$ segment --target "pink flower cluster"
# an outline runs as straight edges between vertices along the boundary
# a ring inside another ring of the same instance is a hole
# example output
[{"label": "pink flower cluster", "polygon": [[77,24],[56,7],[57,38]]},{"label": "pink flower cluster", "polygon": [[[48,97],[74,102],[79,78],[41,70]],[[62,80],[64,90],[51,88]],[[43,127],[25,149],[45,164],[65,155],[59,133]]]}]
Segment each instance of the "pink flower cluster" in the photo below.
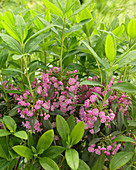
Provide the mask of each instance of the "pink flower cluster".
[{"label": "pink flower cluster", "polygon": [[[110,91],[112,92],[110,96],[109,97],[104,103],[102,106],[102,103],[104,99],[105,91],[102,90],[104,89],[96,86],[92,88],[91,86],[87,85],[82,85],[79,90],[79,94],[80,103],[83,103],[83,106],[80,107],[79,114],[79,119],[77,116],[77,121],[81,121],[80,120],[85,122],[85,129],[89,129],[90,134],[94,134],[94,126],[95,122],[99,119],[101,124],[105,124],[107,128],[111,128],[111,124],[114,119],[116,119],[117,114],[118,112],[122,112],[126,117],[127,115],[127,119],[130,119],[130,116],[128,111],[128,107],[130,104],[130,98],[126,97],[128,96],[124,94],[116,94],[116,92],[114,90],[113,93],[110,88],[114,81],[114,79],[112,78],[108,86],[108,90],[107,90],[106,94]],[[113,108],[112,105],[115,101],[117,104],[116,108]],[[98,130],[99,133],[100,129],[100,127]]]},{"label": "pink flower cluster", "polygon": [[111,145],[107,145],[107,147],[105,143],[101,143],[100,141],[100,143],[96,145],[94,144],[93,144],[88,147],[88,151],[93,153],[94,151],[97,155],[101,155],[101,152],[104,152],[106,156],[113,155],[115,155],[121,146],[120,142],[118,145],[117,142],[113,142]]},{"label": "pink flower cluster", "polygon": [[[59,71],[60,73],[60,68],[56,67],[53,68],[48,70],[46,74],[42,72],[40,79],[34,78],[34,80],[31,85],[34,92],[35,100],[35,102],[32,97],[32,96],[28,90],[27,90],[20,95],[16,95],[14,96],[16,101],[20,107],[18,109],[18,113],[21,115],[19,116],[25,120],[22,122],[23,126],[27,128],[28,130],[32,130],[30,120],[29,122],[30,117],[35,119],[34,127],[34,131],[35,131],[39,132],[43,130],[42,126],[41,119],[46,120],[50,118],[51,113],[57,111],[55,110],[61,111],[62,115],[68,114],[70,115],[74,113],[76,107],[72,105],[79,103],[78,102],[78,97],[77,93],[79,82],[77,82],[78,76],[75,75],[76,71],[72,72],[67,72],[67,78],[64,83],[65,83],[65,87],[64,84],[57,78]],[[10,94],[13,95],[15,94]]]}]

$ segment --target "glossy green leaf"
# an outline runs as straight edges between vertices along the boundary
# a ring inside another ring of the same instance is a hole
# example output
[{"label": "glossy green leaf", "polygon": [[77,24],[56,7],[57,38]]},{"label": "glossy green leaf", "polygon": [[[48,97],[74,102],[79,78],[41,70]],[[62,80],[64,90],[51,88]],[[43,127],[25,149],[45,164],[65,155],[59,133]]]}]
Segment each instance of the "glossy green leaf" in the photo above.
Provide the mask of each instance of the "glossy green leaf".
[{"label": "glossy green leaf", "polygon": [[83,81],[79,84],[80,86],[83,85],[87,85],[100,86],[104,86],[100,83],[95,81],[89,80],[85,80]]},{"label": "glossy green leaf", "polygon": [[84,127],[85,129],[84,123],[85,122],[81,121],[80,122],[76,124],[71,133],[71,145],[74,145],[78,143],[78,141],[79,143],[82,138],[84,134]]},{"label": "glossy green leaf", "polygon": [[79,159],[79,165],[77,169],[78,170],[90,170],[89,166],[83,161],[84,160]]},{"label": "glossy green leaf", "polygon": [[59,170],[59,169],[56,163],[51,159],[47,157],[43,157],[45,158],[39,158],[39,161],[42,167],[46,170]]},{"label": "glossy green leaf", "polygon": [[42,155],[42,157],[48,157],[52,159],[53,159],[60,155],[65,149],[64,147],[58,146],[51,146],[51,147],[44,151]]},{"label": "glossy green leaf", "polygon": [[120,58],[122,59],[119,58],[117,62],[116,63],[118,64],[118,68],[124,67],[123,66],[128,64],[135,60],[136,60],[136,50],[132,50],[134,51],[131,51],[124,56]]},{"label": "glossy green leaf", "polygon": [[40,20],[38,19],[40,18],[35,17],[38,15],[35,11],[31,9],[30,11],[32,18],[33,20],[34,18],[34,23],[38,29],[39,30],[43,29],[44,27],[44,26]]},{"label": "glossy green leaf", "polygon": [[13,118],[12,118],[9,116],[5,116],[4,115],[3,120],[6,126],[10,131],[11,132],[15,132],[17,127],[17,125]]},{"label": "glossy green leaf", "polygon": [[123,25],[121,25],[119,26],[112,31],[112,32],[115,36],[120,37],[123,33],[125,30],[125,26]]},{"label": "glossy green leaf", "polygon": [[108,34],[106,38],[105,45],[105,51],[106,55],[110,62],[113,62],[114,61],[116,56],[116,52],[115,45],[113,37],[109,34]]},{"label": "glossy green leaf", "polygon": [[20,39],[17,33],[17,32],[14,31],[8,24],[3,21],[1,21],[2,24],[4,28],[10,36],[14,38],[16,40],[20,42]]},{"label": "glossy green leaf", "polygon": [[119,136],[115,138],[111,141],[116,142],[114,141],[121,142],[128,142],[136,144],[136,142],[133,140],[134,139],[126,136]]},{"label": "glossy green leaf", "polygon": [[36,49],[36,48],[39,44],[41,42],[46,38],[52,34],[48,32],[48,33],[41,34],[33,38],[32,38],[26,43],[25,48],[25,53],[30,53],[34,50]]},{"label": "glossy green leaf", "polygon": [[27,140],[28,138],[28,136],[26,132],[24,131],[17,131],[19,132],[15,132],[14,135],[15,136],[19,138]]},{"label": "glossy green leaf", "polygon": [[21,15],[16,15],[16,19],[15,17],[16,21],[16,28],[20,37],[20,40],[23,42],[27,36],[28,32],[27,30],[27,26],[23,18],[24,17],[19,16]]},{"label": "glossy green leaf", "polygon": [[78,168],[79,164],[79,156],[78,152],[74,149],[68,149],[65,151],[65,155],[67,163],[71,169],[76,170]]},{"label": "glossy green leaf", "polygon": [[49,147],[52,143],[54,139],[54,131],[53,130],[49,130],[43,134],[39,139],[37,145],[37,149],[39,154],[42,154],[44,151],[45,150],[49,148]]},{"label": "glossy green leaf", "polygon": [[72,114],[67,120],[68,126],[69,124],[70,131],[72,131],[76,124],[76,120],[74,116]]},{"label": "glossy green leaf", "polygon": [[59,134],[64,141],[65,143],[67,141],[69,133],[70,133],[70,130],[68,125],[66,121],[62,116],[58,115],[57,114],[56,121],[56,127]]},{"label": "glossy green leaf", "polygon": [[132,18],[128,24],[127,28],[127,32],[131,39],[134,39],[136,35],[136,23],[134,18]]},{"label": "glossy green leaf", "polygon": [[111,159],[110,164],[110,170],[116,170],[124,165],[133,157],[134,153],[132,152],[126,152],[122,151],[118,153]]},{"label": "glossy green leaf", "polygon": [[12,56],[13,60],[17,60],[23,57],[23,55],[14,55]]},{"label": "glossy green leaf", "polygon": [[17,145],[11,148],[19,155],[28,159],[31,159],[33,157],[33,153],[30,148],[27,147],[22,145]]},{"label": "glossy green leaf", "polygon": [[0,137],[7,136],[11,134],[9,131],[2,129],[0,129]]},{"label": "glossy green leaf", "polygon": [[123,92],[132,93],[136,93],[136,86],[135,86],[132,84],[128,82],[120,82],[118,83],[117,83],[111,86],[110,88],[115,90],[119,90]]},{"label": "glossy green leaf", "polygon": [[7,45],[15,51],[19,53],[20,54],[22,54],[22,50],[20,45],[19,44],[15,39],[10,36],[6,34],[0,33],[0,36]]},{"label": "glossy green leaf", "polygon": [[55,5],[47,0],[43,0],[45,5],[48,9],[51,9],[54,13],[55,14],[61,17],[62,18],[63,18],[63,14],[61,10]]},{"label": "glossy green leaf", "polygon": [[99,170],[97,169],[102,170],[104,165],[105,159],[105,155],[106,154],[102,153],[97,160],[92,169],[93,170]]}]

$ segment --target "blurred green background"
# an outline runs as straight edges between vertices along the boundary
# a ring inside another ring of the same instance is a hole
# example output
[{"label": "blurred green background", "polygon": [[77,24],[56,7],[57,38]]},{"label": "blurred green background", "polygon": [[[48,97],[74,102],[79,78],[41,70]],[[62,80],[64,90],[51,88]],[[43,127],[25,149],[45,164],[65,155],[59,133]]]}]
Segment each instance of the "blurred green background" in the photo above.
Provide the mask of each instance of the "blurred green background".
[{"label": "blurred green background", "polygon": [[[126,14],[127,15],[131,18],[134,17],[136,17],[136,0],[92,0],[92,4],[96,3],[95,4],[94,11],[94,15],[98,16],[97,17],[97,22],[102,23],[100,22],[108,23],[106,24],[111,23],[111,21],[117,17],[118,17],[120,22],[124,22]],[[45,11],[45,7],[43,1],[41,0],[0,0],[0,12],[4,12],[6,10],[11,10],[15,12],[13,13],[18,13],[27,8],[31,8],[35,10],[40,12],[44,12]],[[81,2],[82,3],[87,1],[89,0],[80,0]]]}]

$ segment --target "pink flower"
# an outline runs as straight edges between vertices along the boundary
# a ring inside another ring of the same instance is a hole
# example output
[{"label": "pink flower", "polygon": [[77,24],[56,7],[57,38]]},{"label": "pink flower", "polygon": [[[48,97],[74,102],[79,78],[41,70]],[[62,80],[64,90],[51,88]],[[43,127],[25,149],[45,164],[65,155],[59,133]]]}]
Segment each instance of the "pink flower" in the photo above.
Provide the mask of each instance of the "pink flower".
[{"label": "pink flower", "polygon": [[109,144],[107,147],[107,150],[111,150],[112,148],[111,144],[110,146]]},{"label": "pink flower", "polygon": [[97,96],[95,95],[91,95],[90,98],[90,100],[92,103],[96,101]]},{"label": "pink flower", "polygon": [[98,155],[102,154],[100,153],[102,152],[98,149],[95,149],[95,153]]},{"label": "pink flower", "polygon": [[42,93],[42,86],[39,86],[36,90],[39,95]]},{"label": "pink flower", "polygon": [[53,72],[56,73],[60,72],[60,68],[56,67],[53,67]]},{"label": "pink flower", "polygon": [[72,85],[76,83],[76,80],[74,78],[70,78],[68,82],[70,86],[71,85]]},{"label": "pink flower", "polygon": [[34,108],[37,110],[38,110],[42,107],[41,106],[37,104],[33,106],[35,107]]},{"label": "pink flower", "polygon": [[100,111],[96,108],[92,110],[92,114],[95,116],[98,116],[99,112]]},{"label": "pink flower", "polygon": [[88,151],[93,153],[95,150],[93,147],[88,147]]},{"label": "pink flower", "polygon": [[89,107],[90,104],[89,99],[87,101],[86,99],[84,103],[85,109]]}]

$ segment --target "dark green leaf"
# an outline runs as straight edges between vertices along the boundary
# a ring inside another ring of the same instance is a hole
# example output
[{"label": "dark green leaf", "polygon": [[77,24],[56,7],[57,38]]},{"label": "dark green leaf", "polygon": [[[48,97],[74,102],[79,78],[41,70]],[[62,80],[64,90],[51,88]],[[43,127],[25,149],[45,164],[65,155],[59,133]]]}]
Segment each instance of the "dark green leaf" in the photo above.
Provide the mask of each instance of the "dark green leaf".
[{"label": "dark green leaf", "polygon": [[9,168],[8,167],[10,163],[10,162],[5,159],[0,159],[0,170],[4,170]]},{"label": "dark green leaf", "polygon": [[97,117],[97,119],[94,124],[94,132],[97,133],[101,124],[100,117]]},{"label": "dark green leaf", "polygon": [[8,159],[8,154],[9,156],[8,150],[8,146],[6,140],[6,138],[4,137],[0,137],[0,157],[6,159]]},{"label": "dark green leaf", "polygon": [[93,170],[102,170],[104,165],[105,159],[105,155],[106,154],[102,153],[97,160],[95,164],[92,169]]},{"label": "dark green leaf", "polygon": [[42,156],[44,157],[48,157],[52,159],[53,159],[60,155],[65,149],[64,147],[58,146],[51,146],[51,147],[47,149],[47,150],[43,152]]}]

